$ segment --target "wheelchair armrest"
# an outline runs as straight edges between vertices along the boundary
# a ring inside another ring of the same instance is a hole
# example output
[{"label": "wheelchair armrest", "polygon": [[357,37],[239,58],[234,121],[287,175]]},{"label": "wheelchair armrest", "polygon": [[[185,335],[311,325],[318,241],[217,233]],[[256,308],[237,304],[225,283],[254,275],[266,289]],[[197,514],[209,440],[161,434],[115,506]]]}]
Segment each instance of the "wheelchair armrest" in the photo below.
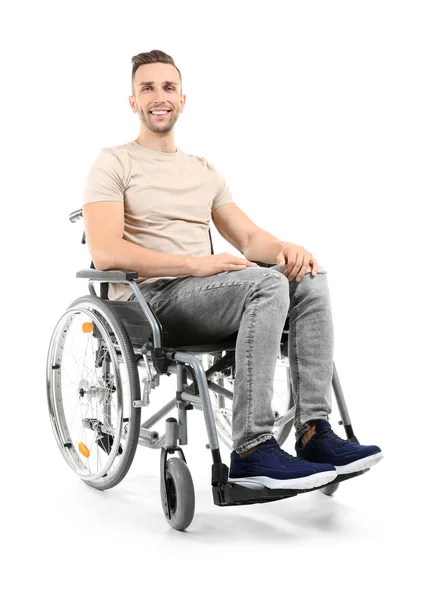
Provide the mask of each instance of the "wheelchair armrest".
[{"label": "wheelchair armrest", "polygon": [[138,279],[138,273],[133,271],[117,270],[105,270],[89,269],[85,269],[80,271],[76,273],[76,278],[85,278],[87,279],[105,282],[114,282],[133,281]]},{"label": "wheelchair armrest", "polygon": [[259,265],[257,266],[270,268],[271,266],[275,266],[276,263],[270,264],[271,263],[266,263],[258,261],[251,261],[254,262]]}]

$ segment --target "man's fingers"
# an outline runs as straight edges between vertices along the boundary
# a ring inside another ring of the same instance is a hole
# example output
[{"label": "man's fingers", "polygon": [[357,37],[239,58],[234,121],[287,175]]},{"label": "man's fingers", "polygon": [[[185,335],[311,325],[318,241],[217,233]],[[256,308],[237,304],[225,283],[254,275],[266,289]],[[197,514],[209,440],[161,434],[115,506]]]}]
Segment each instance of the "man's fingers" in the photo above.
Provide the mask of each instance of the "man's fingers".
[{"label": "man's fingers", "polygon": [[297,274],[296,281],[299,283],[306,273],[310,271],[310,267],[309,264],[303,264],[300,270]]},{"label": "man's fingers", "polygon": [[292,269],[288,273],[284,273],[288,278],[289,280],[293,280],[295,278],[296,282],[300,282],[306,273],[310,272],[314,276],[318,273],[319,267],[317,261],[309,254],[310,258],[303,255],[303,264],[296,263]]},{"label": "man's fingers", "polygon": [[304,267],[304,257],[301,253],[297,253],[297,256],[295,260],[295,263],[292,269],[290,270],[288,279],[292,280],[297,277],[299,273],[303,271]]}]

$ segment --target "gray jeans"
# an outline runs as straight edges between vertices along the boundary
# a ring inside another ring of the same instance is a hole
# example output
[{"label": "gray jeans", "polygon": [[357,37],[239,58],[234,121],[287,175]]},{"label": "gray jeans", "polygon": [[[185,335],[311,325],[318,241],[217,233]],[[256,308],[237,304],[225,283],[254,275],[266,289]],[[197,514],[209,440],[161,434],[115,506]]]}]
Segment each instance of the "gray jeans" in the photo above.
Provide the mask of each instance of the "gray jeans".
[{"label": "gray jeans", "polygon": [[[327,419],[331,411],[331,389],[333,373],[333,329],[331,305],[326,270],[319,270],[314,278],[309,270],[300,282],[291,281],[282,273],[287,265],[268,267],[250,267],[240,270],[223,272],[205,277],[185,276],[170,280],[160,280],[141,286],[141,292],[152,307],[162,325],[177,346],[216,342],[239,330],[235,351],[235,378],[233,390],[233,426],[232,437],[234,449],[240,454],[271,437],[275,417],[272,406],[274,376],[285,319],[289,315],[288,355],[290,367],[292,392],[296,410],[294,425],[297,439],[309,429],[311,419]],[[133,294],[128,300],[135,301]]]}]

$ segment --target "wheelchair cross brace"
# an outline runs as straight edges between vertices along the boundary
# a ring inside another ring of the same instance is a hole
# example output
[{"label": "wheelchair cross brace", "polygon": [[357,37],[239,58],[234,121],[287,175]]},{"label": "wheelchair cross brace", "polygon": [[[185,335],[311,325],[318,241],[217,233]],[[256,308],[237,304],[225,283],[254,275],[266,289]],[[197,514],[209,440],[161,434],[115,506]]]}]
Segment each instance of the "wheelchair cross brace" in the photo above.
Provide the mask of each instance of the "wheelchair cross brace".
[{"label": "wheelchair cross brace", "polygon": [[[183,451],[177,444],[178,439],[182,445],[187,443],[186,415],[185,410],[194,408],[187,398],[191,395],[184,389],[187,374],[182,370],[188,369],[192,377],[195,395],[199,395],[209,441],[208,446],[212,454],[212,488],[214,503],[219,506],[227,506],[269,502],[328,487],[324,485],[306,490],[274,489],[251,489],[228,481],[229,468],[221,461],[217,432],[209,394],[207,376],[201,363],[195,355],[183,351],[171,350],[162,347],[162,327],[152,308],[143,297],[139,287],[134,281],[138,276],[137,272],[113,271],[101,271],[93,269],[79,271],[75,277],[90,279],[90,286],[93,279],[102,282],[128,282],[152,329],[153,342],[147,341],[141,349],[143,355],[148,349],[151,354],[154,367],[159,374],[165,374],[177,370],[177,403],[181,419],[180,426],[176,419],[167,419],[167,432],[164,446],[161,455],[161,474],[164,482],[165,512],[168,518],[168,492],[166,480],[166,471],[167,455],[178,451],[185,463],[186,461]],[[333,365],[333,386],[343,424],[348,438],[357,441],[352,428],[348,412],[338,378],[335,365]],[[331,483],[335,484],[362,474],[370,469],[366,469],[359,472],[337,476]],[[213,365],[217,371],[218,365]],[[223,362],[222,367],[228,366]]]}]

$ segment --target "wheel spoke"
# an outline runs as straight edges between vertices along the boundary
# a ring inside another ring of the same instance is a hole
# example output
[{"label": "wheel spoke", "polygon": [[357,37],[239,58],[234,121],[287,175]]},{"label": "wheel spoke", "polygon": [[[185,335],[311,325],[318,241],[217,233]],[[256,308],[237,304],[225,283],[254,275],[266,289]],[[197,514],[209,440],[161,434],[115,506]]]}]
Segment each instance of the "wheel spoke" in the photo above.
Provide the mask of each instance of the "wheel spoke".
[{"label": "wheel spoke", "polygon": [[[59,321],[51,340],[48,359],[48,396],[53,428],[64,457],[70,465],[85,481],[96,486],[101,480],[103,485],[108,482],[111,473],[118,475],[118,465],[126,464],[125,451],[127,442],[137,444],[137,439],[125,434],[123,418],[127,419],[130,429],[133,421],[134,433],[139,431],[140,410],[131,411],[132,383],[139,389],[138,372],[132,368],[135,364],[133,351],[125,331],[121,337],[117,330],[121,326],[102,300],[86,297],[75,301]],[[128,467],[135,453],[129,452]],[[127,361],[127,352],[131,358]]]}]

